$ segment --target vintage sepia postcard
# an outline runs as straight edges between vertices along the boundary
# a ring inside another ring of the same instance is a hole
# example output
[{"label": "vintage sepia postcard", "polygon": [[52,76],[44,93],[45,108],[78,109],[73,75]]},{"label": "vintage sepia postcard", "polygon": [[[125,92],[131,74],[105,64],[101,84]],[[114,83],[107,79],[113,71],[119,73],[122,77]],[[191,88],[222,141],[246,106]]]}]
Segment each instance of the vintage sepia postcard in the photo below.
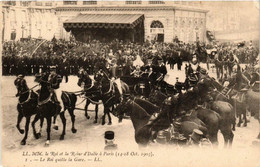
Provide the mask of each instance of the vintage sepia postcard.
[{"label": "vintage sepia postcard", "polygon": [[2,0],[1,5],[1,50],[1,166],[6,167],[62,167],[73,166],[99,167],[103,166],[122,167],[260,167],[260,118],[259,114],[260,90],[259,43],[259,1],[236,1],[130,0],[111,1],[91,0],[51,0],[47,1],[33,0],[10,1]]}]

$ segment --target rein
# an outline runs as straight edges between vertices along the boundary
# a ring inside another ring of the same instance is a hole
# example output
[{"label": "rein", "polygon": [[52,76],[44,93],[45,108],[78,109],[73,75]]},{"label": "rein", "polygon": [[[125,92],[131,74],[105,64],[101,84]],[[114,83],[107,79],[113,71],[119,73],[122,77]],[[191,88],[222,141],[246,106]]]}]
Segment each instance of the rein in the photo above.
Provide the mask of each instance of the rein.
[{"label": "rein", "polygon": [[94,82],[91,78],[91,86],[88,88],[83,90],[87,91],[85,90],[91,90],[89,89],[93,88],[94,84]]},{"label": "rein", "polygon": [[21,95],[31,91],[33,89],[38,86],[40,85],[38,84],[29,89],[24,92],[18,93]]},{"label": "rein", "polygon": [[50,93],[49,97],[46,99],[40,102],[38,97],[38,106],[48,103],[50,100],[51,102],[51,98],[53,94],[54,93]]},{"label": "rein", "polygon": [[80,104],[85,100],[87,99],[88,100],[93,104],[97,104],[98,105],[103,103],[101,102],[97,102],[93,100],[89,97],[87,96],[83,96],[83,98],[85,98]]},{"label": "rein", "polygon": [[112,91],[113,85],[112,81],[110,80],[109,79],[110,83],[110,87],[109,90],[105,93],[104,94],[104,95],[108,94]]},{"label": "rein", "polygon": [[32,91],[29,91],[29,94],[27,99],[23,102],[19,102],[17,103],[21,105],[26,103],[29,102],[29,101],[31,98]]}]

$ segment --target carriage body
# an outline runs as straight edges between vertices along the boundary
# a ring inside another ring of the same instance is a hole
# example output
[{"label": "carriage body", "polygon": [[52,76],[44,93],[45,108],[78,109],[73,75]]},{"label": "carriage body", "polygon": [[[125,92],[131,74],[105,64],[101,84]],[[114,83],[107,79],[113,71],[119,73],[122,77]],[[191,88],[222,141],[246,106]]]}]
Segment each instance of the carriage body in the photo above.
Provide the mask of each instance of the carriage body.
[{"label": "carriage body", "polygon": [[142,77],[126,76],[122,76],[124,77],[119,78],[123,81],[128,85],[130,89],[130,93],[133,95],[138,96],[143,96],[147,98],[148,98],[151,90],[150,82],[148,78],[146,77]]}]

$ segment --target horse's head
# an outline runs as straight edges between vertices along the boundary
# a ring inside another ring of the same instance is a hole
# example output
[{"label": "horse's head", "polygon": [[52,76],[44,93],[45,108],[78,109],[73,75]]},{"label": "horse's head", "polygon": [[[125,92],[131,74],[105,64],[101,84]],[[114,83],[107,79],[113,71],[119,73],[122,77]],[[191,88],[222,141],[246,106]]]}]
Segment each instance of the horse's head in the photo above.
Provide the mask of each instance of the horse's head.
[{"label": "horse's head", "polygon": [[48,77],[48,82],[51,88],[56,89],[58,89],[60,86],[61,81],[62,83],[62,77],[54,72],[51,72]]},{"label": "horse's head", "polygon": [[77,85],[81,87],[85,87],[87,85],[91,84],[92,80],[91,82],[91,79],[88,74],[87,71],[86,71],[82,68],[81,68],[78,73],[78,80]]},{"label": "horse's head", "polygon": [[112,112],[112,114],[119,118],[120,123],[121,122],[123,118],[124,115],[130,115],[131,107],[131,103],[133,103],[133,100],[131,99],[126,100],[128,101],[124,101],[119,104]]},{"label": "horse's head", "polygon": [[35,80],[34,81],[39,83],[41,85],[47,85],[49,74],[50,73],[43,72],[45,73],[42,73],[38,74],[40,73],[35,74]]},{"label": "horse's head", "polygon": [[49,87],[53,89],[58,89],[60,85],[60,84],[62,81],[62,77],[54,72],[49,73],[43,72],[45,73],[37,74],[35,76],[35,82],[37,82],[43,87]]},{"label": "horse's head", "polygon": [[104,74],[103,70],[98,70],[100,71],[97,71],[94,77],[95,80],[99,83],[101,83],[104,77],[105,77],[105,72]]},{"label": "horse's head", "polygon": [[161,102],[167,98],[167,95],[166,95],[159,90],[153,90],[149,95],[149,100],[150,102],[155,104],[160,105],[160,101]]},{"label": "horse's head", "polygon": [[14,84],[16,87],[18,91],[17,96],[19,96],[23,93],[27,91],[29,89],[27,85],[26,80],[25,80],[23,75],[17,75],[19,76],[15,79]]}]

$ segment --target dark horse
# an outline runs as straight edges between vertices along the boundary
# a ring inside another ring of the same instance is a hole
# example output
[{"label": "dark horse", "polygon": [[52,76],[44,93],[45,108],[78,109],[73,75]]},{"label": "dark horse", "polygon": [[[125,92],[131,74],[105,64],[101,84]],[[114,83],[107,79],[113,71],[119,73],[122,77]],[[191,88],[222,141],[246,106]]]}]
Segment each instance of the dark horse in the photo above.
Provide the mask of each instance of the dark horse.
[{"label": "dark horse", "polygon": [[[152,103],[149,102],[141,99],[131,99],[123,103],[121,103],[116,107],[115,112],[117,112],[117,115],[122,115],[126,112],[130,116],[133,126],[135,130],[135,139],[136,143],[140,146],[147,146],[152,140],[156,138],[157,134],[158,131],[163,130],[169,128],[172,122],[171,117],[169,114],[173,114],[165,110],[160,111],[158,117],[153,117],[153,115],[157,110]],[[185,121],[181,122],[181,133],[186,134],[187,134],[186,138],[187,137],[192,133],[193,129],[199,129],[201,126],[189,120]],[[144,101],[140,103],[140,100]]]},{"label": "dark horse", "polygon": [[[232,131],[231,127],[233,124],[233,130],[235,130],[234,125],[235,127],[235,115],[233,107],[230,103],[224,101],[218,100],[213,100],[209,98],[207,98],[211,96],[207,96],[214,90],[211,90],[220,86],[219,85],[215,80],[211,78],[205,78],[198,83],[199,96],[202,100],[203,101],[207,101],[208,103],[208,108],[216,112],[220,115],[219,129],[220,129],[224,137],[225,143],[225,147],[228,143],[231,147],[232,144],[234,135]],[[218,86],[214,86],[214,85],[218,85]]]},{"label": "dark horse", "polygon": [[101,99],[99,92],[99,88],[98,85],[94,79],[91,79],[91,78],[87,72],[83,69],[80,69],[79,73],[78,74],[78,80],[77,85],[81,87],[83,87],[84,94],[86,99],[85,112],[85,116],[88,120],[90,118],[87,111],[88,111],[88,107],[90,103],[95,104],[95,118],[94,123],[97,123],[98,115],[98,105],[102,103],[99,103],[99,99],[100,101]]},{"label": "dark horse", "polygon": [[102,70],[100,70],[96,73],[95,77],[95,81],[96,80],[99,86],[99,92],[102,102],[104,106],[104,114],[102,117],[102,125],[106,124],[105,123],[105,116],[108,115],[109,122],[108,125],[111,125],[112,123],[110,113],[110,107],[112,107],[116,104],[119,104],[124,98],[126,96],[130,94],[129,86],[125,83],[122,81],[118,79],[118,80],[113,81],[109,78],[107,73]]},{"label": "dark horse", "polygon": [[[20,129],[20,122],[21,122],[23,117],[26,117],[25,131],[25,135],[23,139],[20,144],[23,145],[27,144],[26,143],[26,140],[28,135],[29,127],[31,116],[37,113],[38,97],[38,96],[34,91],[29,89],[27,85],[26,81],[22,75],[20,75],[15,79],[14,83],[18,91],[16,95],[18,98],[19,96],[19,101],[17,106],[18,114],[17,124],[16,126],[20,133],[23,134],[24,134],[24,130],[22,129]],[[43,119],[41,119],[41,123],[40,125],[42,128],[43,124]]]},{"label": "dark horse", "polygon": [[50,139],[51,125],[51,121],[52,117],[56,117],[59,114],[62,121],[63,126],[63,130],[59,140],[63,140],[64,138],[66,126],[66,120],[64,114],[64,112],[61,112],[61,108],[60,104],[57,99],[54,89],[58,89],[61,81],[62,80],[57,74],[53,73],[42,73],[41,75],[36,77],[35,81],[39,83],[41,87],[39,92],[38,103],[38,110],[34,120],[32,123],[34,137],[38,140],[40,133],[36,133],[35,124],[40,118],[46,118],[47,122],[47,140],[45,144],[45,145],[49,145]]}]

